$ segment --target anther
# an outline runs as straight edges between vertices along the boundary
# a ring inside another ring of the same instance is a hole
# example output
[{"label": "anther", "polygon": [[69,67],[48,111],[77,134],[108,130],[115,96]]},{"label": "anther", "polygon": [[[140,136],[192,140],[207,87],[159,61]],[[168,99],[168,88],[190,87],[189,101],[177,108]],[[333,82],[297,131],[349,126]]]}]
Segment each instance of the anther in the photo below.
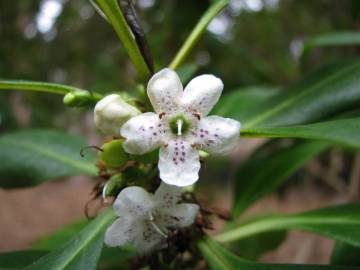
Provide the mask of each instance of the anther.
[{"label": "anther", "polygon": [[161,112],[159,115],[159,118],[162,119],[163,117],[164,115],[165,117],[165,112]]}]

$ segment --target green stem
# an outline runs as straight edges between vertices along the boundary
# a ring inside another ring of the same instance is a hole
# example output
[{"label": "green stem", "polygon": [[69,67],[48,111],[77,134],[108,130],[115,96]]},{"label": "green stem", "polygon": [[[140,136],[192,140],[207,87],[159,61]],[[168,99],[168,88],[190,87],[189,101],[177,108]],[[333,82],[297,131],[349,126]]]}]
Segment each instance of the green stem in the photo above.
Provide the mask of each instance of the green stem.
[{"label": "green stem", "polygon": [[116,1],[117,0],[97,0],[96,2],[104,13],[116,32],[120,40],[128,53],[130,58],[138,72],[139,76],[144,80],[148,78],[151,73],[139,49],[134,37]]},{"label": "green stem", "polygon": [[0,80],[0,90],[13,90],[34,91],[51,93],[63,95],[73,91],[85,91],[82,89],[70,86],[53,83],[39,82],[28,81],[22,80]]},{"label": "green stem", "polygon": [[102,98],[102,94],[95,93],[75,87],[53,83],[41,82],[28,81],[20,80],[0,80],[0,90],[15,90],[30,91],[50,93],[55,94],[64,95],[64,103],[69,106],[75,107],[92,106]]},{"label": "green stem", "polygon": [[199,21],[175,57],[172,61],[169,66],[170,68],[175,69],[179,67],[183,63],[185,59],[188,55],[190,51],[194,46],[201,36],[206,29],[207,26],[211,21],[229,2],[229,0],[219,0],[212,4],[209,8],[204,14]]}]

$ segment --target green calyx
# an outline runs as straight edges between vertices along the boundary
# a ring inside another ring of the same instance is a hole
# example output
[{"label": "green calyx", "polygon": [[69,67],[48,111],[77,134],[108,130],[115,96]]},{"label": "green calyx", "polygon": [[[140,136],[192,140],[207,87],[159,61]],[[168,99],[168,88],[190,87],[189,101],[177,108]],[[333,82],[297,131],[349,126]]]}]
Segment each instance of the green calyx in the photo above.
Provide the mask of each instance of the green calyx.
[{"label": "green calyx", "polygon": [[129,160],[129,156],[124,150],[122,146],[124,140],[120,139],[116,140],[113,140],[103,145],[102,148],[103,151],[100,152],[99,155],[100,160],[104,162],[107,167],[114,168],[122,167]]},{"label": "green calyx", "polygon": [[173,134],[181,136],[179,135],[187,134],[185,133],[189,130],[190,124],[190,123],[186,117],[182,114],[179,114],[169,119],[169,125],[171,130]]}]

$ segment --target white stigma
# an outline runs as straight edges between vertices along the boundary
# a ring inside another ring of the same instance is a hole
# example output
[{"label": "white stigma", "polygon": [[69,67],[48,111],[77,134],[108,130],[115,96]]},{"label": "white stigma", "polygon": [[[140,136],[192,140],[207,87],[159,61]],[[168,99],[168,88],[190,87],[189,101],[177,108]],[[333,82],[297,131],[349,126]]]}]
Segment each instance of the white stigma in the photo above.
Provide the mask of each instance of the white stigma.
[{"label": "white stigma", "polygon": [[179,119],[176,121],[176,122],[178,130],[177,134],[178,136],[182,135],[182,130],[183,120]]}]

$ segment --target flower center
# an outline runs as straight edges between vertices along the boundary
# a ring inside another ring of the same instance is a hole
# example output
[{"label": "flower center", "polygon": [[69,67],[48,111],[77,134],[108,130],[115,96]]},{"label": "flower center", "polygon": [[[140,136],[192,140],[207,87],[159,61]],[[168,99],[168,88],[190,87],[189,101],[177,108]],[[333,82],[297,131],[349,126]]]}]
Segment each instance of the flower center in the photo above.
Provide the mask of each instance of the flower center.
[{"label": "flower center", "polygon": [[184,134],[188,131],[190,124],[188,120],[186,119],[184,115],[180,114],[181,115],[177,115],[169,119],[169,125],[172,132],[174,134],[178,136],[180,136]]},{"label": "flower center", "polygon": [[153,214],[154,213],[149,212],[148,217],[148,219],[151,225],[159,234],[165,238],[166,238],[168,237],[167,232],[168,234],[168,230],[163,226],[157,222],[155,221],[157,221]]}]

